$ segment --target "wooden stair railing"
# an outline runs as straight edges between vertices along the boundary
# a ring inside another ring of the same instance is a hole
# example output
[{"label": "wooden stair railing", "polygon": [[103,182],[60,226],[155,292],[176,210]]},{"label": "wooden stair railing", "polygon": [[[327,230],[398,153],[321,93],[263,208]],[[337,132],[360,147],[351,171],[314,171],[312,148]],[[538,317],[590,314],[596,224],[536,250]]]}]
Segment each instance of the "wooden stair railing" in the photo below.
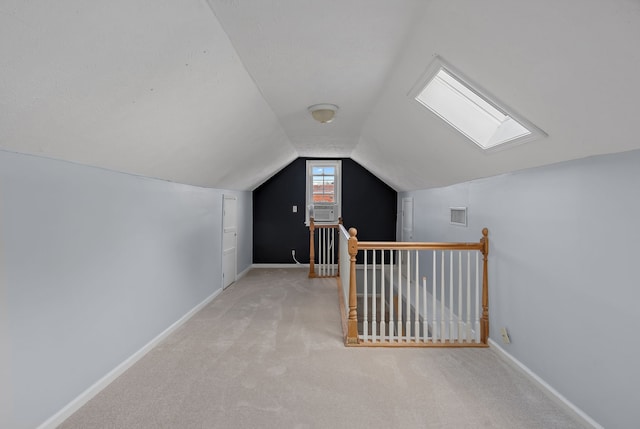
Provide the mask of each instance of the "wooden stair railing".
[{"label": "wooden stair railing", "polygon": [[[310,218],[309,227],[309,242],[310,246],[309,251],[310,256],[309,263],[309,278],[334,278],[339,276],[338,234],[340,225],[342,225],[342,218],[339,219],[337,224],[316,224],[314,218]],[[318,263],[315,262],[316,256],[318,257]],[[316,232],[317,230],[318,240],[316,240]],[[316,253],[316,246],[318,248]]]},{"label": "wooden stair railing", "polygon": [[[487,347],[489,334],[488,291],[488,255],[489,249],[488,228],[483,228],[480,242],[470,243],[369,242],[358,242],[356,228],[349,229],[348,249],[350,260],[350,271],[348,281],[348,313],[346,323],[345,344],[351,346],[452,347]],[[356,280],[356,257],[359,251],[364,251],[364,274],[365,282],[362,303],[365,308],[358,308],[358,294]],[[421,259],[431,277],[430,281],[431,287],[427,287],[427,276],[423,275],[420,282],[419,266]],[[371,254],[373,263],[370,268],[367,260],[367,251]],[[370,270],[372,283],[368,283],[366,270]],[[480,288],[480,269],[482,273],[482,284]],[[478,255],[482,254],[481,268]],[[373,304],[373,310],[365,306]],[[379,256],[380,266],[375,260]],[[388,264],[384,264],[388,254]],[[473,254],[475,265],[471,262]],[[343,284],[347,281],[343,276]]]}]

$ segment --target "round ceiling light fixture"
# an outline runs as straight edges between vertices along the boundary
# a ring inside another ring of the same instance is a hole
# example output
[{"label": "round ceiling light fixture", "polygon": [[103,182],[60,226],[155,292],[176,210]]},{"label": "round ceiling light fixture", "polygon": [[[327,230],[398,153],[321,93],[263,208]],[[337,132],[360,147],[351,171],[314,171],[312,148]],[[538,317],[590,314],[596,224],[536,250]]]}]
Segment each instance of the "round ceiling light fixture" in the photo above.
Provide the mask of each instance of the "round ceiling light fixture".
[{"label": "round ceiling light fixture", "polygon": [[309,106],[308,109],[311,113],[312,117],[316,120],[321,123],[329,123],[334,119],[336,111],[338,110],[338,106],[333,104],[314,104],[316,105]]}]

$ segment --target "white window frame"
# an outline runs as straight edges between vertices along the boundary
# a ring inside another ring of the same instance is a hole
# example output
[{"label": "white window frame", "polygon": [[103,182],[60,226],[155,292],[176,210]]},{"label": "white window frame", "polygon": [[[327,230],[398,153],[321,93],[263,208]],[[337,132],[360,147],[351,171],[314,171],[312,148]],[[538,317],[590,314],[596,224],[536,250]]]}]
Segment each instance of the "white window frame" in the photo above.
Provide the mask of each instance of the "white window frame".
[{"label": "white window frame", "polygon": [[[308,227],[310,220],[310,207],[313,203],[313,168],[318,167],[331,167],[335,168],[334,196],[335,214],[335,219],[331,221],[319,221],[314,218],[314,223],[323,224],[337,224],[340,216],[341,218],[341,199],[342,183],[341,160],[307,160],[306,165],[306,193],[305,216],[305,223]],[[314,206],[318,206],[317,202]]]},{"label": "white window frame", "polygon": [[[503,103],[450,64],[437,55],[434,60],[427,70],[410,91],[407,95],[422,106],[439,117],[459,132],[484,152],[491,152],[504,149],[527,142],[546,137],[548,135],[525,118]],[[437,111],[430,107],[422,101],[418,99],[421,94],[441,70],[443,70],[452,77],[485,102],[490,105],[489,109],[494,108],[501,113],[512,119],[529,131],[529,134],[508,140],[504,142],[486,147],[483,143],[476,140],[471,136],[467,135],[463,130],[459,128],[451,121]]]}]

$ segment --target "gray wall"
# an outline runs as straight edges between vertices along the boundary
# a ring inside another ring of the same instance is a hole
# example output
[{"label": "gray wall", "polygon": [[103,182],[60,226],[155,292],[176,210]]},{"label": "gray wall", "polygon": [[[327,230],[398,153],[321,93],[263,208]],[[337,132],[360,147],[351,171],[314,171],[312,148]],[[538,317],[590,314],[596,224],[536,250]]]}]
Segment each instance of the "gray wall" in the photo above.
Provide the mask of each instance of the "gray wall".
[{"label": "gray wall", "polygon": [[[0,387],[0,428],[33,428],[50,417],[221,287],[222,190],[206,189],[134,176],[53,160],[0,151]],[[251,192],[228,192],[238,196],[239,224],[246,230],[239,233],[238,272],[251,265]]]},{"label": "gray wall", "polygon": [[[640,408],[637,403],[637,388],[640,384],[640,371],[637,365],[640,347],[636,337],[640,301],[639,260],[640,227],[638,221],[640,210],[640,150],[621,154],[601,156],[503,175],[443,188],[402,193],[398,196],[400,205],[403,197],[414,197],[414,241],[475,241],[481,237],[481,229],[486,226],[490,231],[489,277],[491,338],[501,344],[499,331],[502,326],[508,328],[513,343],[501,346],[605,428],[634,428],[640,420]],[[448,221],[449,207],[468,206],[468,228],[450,225]]]}]

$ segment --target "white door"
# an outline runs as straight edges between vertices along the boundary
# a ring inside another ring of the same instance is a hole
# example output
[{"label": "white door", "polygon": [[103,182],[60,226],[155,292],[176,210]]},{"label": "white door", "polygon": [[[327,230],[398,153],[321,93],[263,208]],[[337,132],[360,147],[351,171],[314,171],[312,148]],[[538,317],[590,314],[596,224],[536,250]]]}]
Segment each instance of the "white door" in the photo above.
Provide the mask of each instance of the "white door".
[{"label": "white door", "polygon": [[223,200],[223,262],[223,289],[235,282],[237,273],[237,201],[236,196],[224,195]]},{"label": "white door", "polygon": [[413,198],[402,198],[402,234],[401,241],[405,242],[409,241],[413,241]]},{"label": "white door", "polygon": [[[402,198],[402,222],[401,241],[406,242],[413,241],[413,198]],[[407,259],[411,252],[407,251],[402,251],[400,268],[403,274],[405,273],[409,279],[409,273],[406,273],[407,263]]]}]

